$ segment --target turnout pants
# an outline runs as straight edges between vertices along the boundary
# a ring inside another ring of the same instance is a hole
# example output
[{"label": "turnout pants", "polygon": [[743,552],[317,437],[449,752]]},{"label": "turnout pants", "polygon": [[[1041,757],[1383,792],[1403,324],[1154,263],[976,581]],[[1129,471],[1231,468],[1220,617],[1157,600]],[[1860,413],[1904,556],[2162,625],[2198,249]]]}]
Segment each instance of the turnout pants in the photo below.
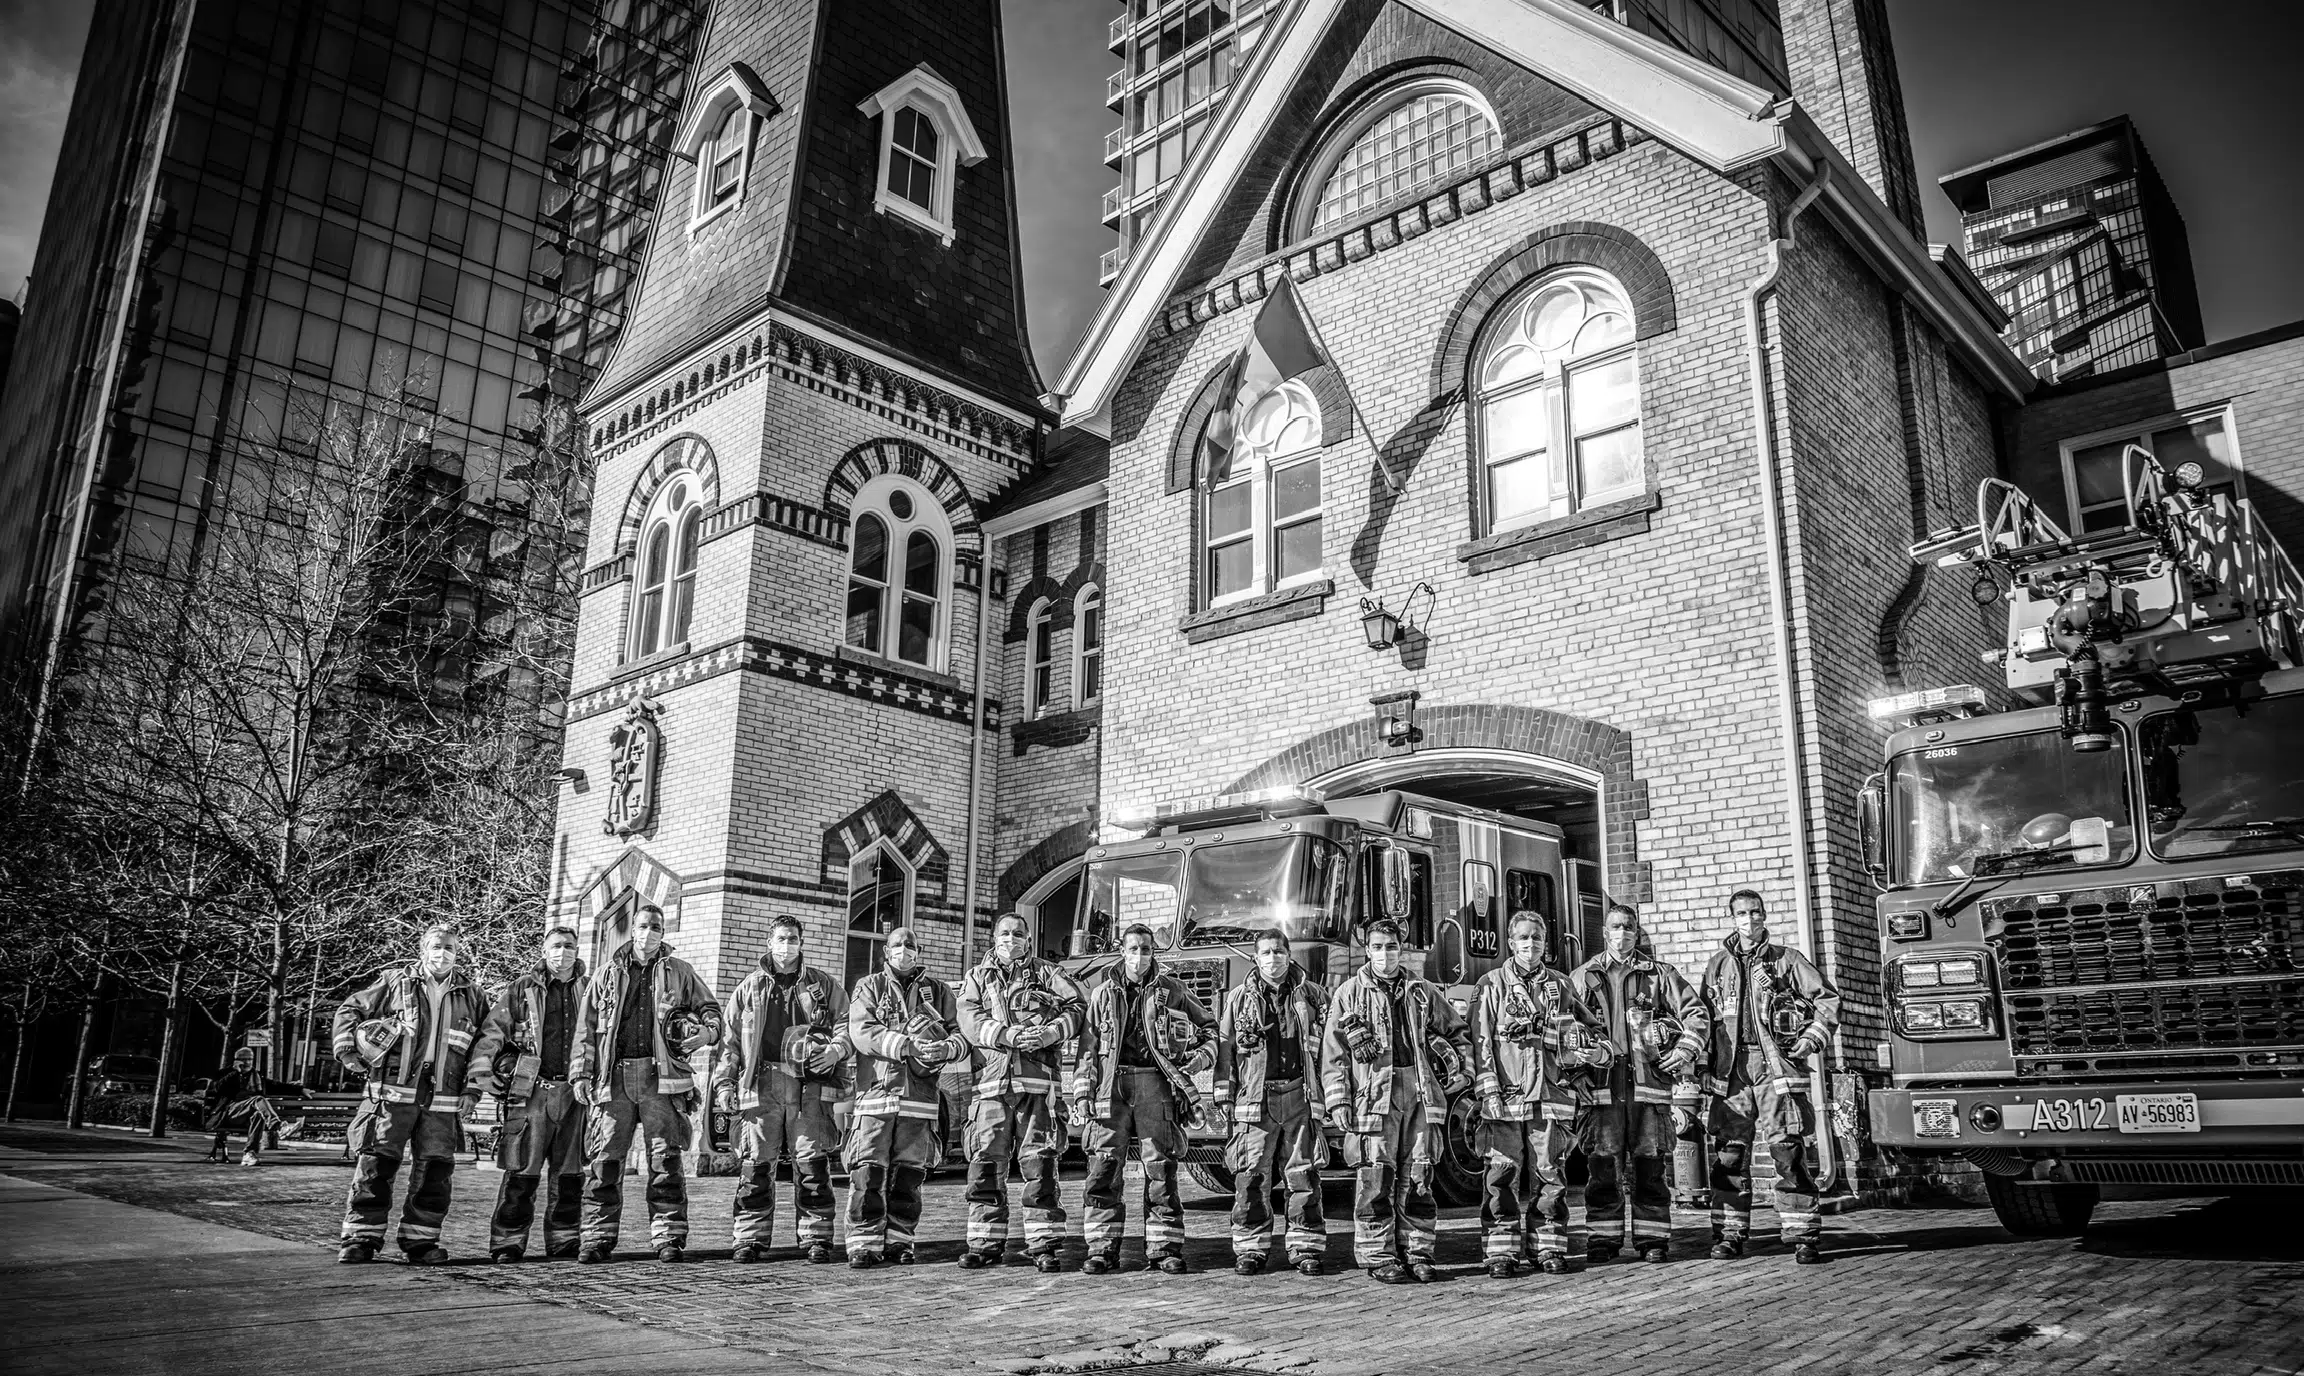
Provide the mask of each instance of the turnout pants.
[{"label": "turnout pants", "polygon": [[1318,1172],[1325,1157],[1325,1139],[1302,1080],[1266,1087],[1261,1122],[1236,1124],[1227,1151],[1227,1164],[1234,1174],[1235,1196],[1230,1222],[1235,1256],[1268,1254],[1273,1228],[1271,1202],[1275,1181],[1284,1181],[1287,1193],[1286,1251],[1290,1263],[1322,1257],[1327,1243]]},{"label": "turnout pants", "polygon": [[1109,1119],[1089,1121],[1083,1139],[1089,1161],[1084,1193],[1084,1230],[1088,1255],[1116,1263],[1125,1229],[1126,1208],[1123,1197],[1123,1161],[1133,1138],[1142,1144],[1145,1255],[1148,1263],[1183,1255],[1184,1230],[1177,1172],[1185,1146],[1184,1132],[1175,1115],[1171,1088],[1160,1069],[1122,1066],[1116,1073]]},{"label": "turnout pants", "polygon": [[1750,1161],[1755,1141],[1766,1141],[1777,1171],[1774,1202],[1779,1218],[1781,1240],[1787,1245],[1820,1240],[1822,1232],[1817,1206],[1818,1186],[1806,1157],[1807,1135],[1813,1129],[1810,1111],[1803,1094],[1780,1092],[1759,1048],[1748,1048],[1729,1081],[1727,1092],[1714,1099],[1709,1127],[1715,1154],[1710,1174],[1712,1233],[1716,1240],[1744,1240],[1749,1232],[1752,1204]]},{"label": "turnout pants", "polygon": [[1635,1248],[1669,1244],[1672,1224],[1669,1167],[1676,1140],[1671,1129],[1671,1106],[1665,1103],[1610,1103],[1596,1107],[1587,1143],[1589,1179],[1586,1188],[1586,1213],[1591,1243],[1623,1246],[1626,1205],[1623,1177],[1627,1160],[1632,1178],[1630,1203],[1632,1241]]},{"label": "turnout pants", "polygon": [[489,1249],[525,1251],[539,1191],[547,1177],[550,1182],[543,1241],[549,1256],[574,1256],[581,1239],[587,1111],[575,1098],[570,1081],[537,1082],[527,1100],[511,1109],[499,1140],[498,1163],[503,1173],[490,1228]]},{"label": "turnout pants", "polygon": [[1436,1130],[1427,1123],[1414,1068],[1394,1069],[1383,1132],[1345,1135],[1345,1162],[1357,1168],[1354,1214],[1354,1258],[1357,1265],[1372,1269],[1394,1259],[1411,1264],[1432,1262],[1436,1239],[1437,1205],[1430,1185]]},{"label": "turnout pants", "polygon": [[1022,1179],[1022,1205],[1027,1252],[1034,1257],[1056,1253],[1062,1245],[1067,1215],[1059,1202],[1057,1162],[1066,1140],[1052,1110],[1050,1093],[1042,1091],[980,1097],[971,1102],[965,1133],[968,1174],[967,1199],[969,1206],[966,1245],[971,1252],[999,1254],[1009,1235],[1010,1209],[1007,1176],[1010,1157],[1016,1158]]},{"label": "turnout pants", "polygon": [[938,1149],[935,1120],[890,1115],[854,1118],[843,1159],[849,1174],[846,1251],[850,1258],[911,1253],[922,1206],[921,1188]]},{"label": "turnout pants", "polygon": [[830,1179],[830,1152],[837,1136],[829,1104],[820,1086],[784,1084],[780,1088],[796,1097],[785,1101],[768,1101],[741,1111],[738,1123],[739,1153],[738,1182],[733,1204],[733,1244],[767,1247],[772,1244],[777,1161],[788,1156],[791,1162],[795,1201],[795,1239],[802,1247],[833,1242],[836,1205]]},{"label": "turnout pants", "polygon": [[1474,1140],[1486,1163],[1481,1215],[1484,1262],[1521,1261],[1548,1253],[1565,1254],[1568,1249],[1568,1207],[1564,1163],[1576,1140],[1564,1124],[1542,1118],[1524,1121],[1481,1121]]},{"label": "turnout pants", "polygon": [[618,1242],[623,1201],[624,1164],[636,1134],[643,1143],[646,1165],[646,1194],[652,1247],[685,1246],[689,1226],[682,1154],[692,1135],[685,1094],[669,1097],[657,1091],[658,1073],[652,1058],[618,1060],[611,1072],[607,1097],[593,1104],[586,1132],[587,1182],[582,1219],[582,1246],[612,1250]]},{"label": "turnout pants", "polygon": [[453,1160],[460,1132],[456,1112],[420,1109],[411,1103],[392,1103],[365,1099],[348,1128],[347,1144],[357,1157],[341,1232],[342,1242],[380,1246],[384,1240],[394,1181],[404,1155],[413,1149],[415,1160],[400,1217],[397,1242],[409,1254],[438,1244],[443,1217],[450,1203]]}]

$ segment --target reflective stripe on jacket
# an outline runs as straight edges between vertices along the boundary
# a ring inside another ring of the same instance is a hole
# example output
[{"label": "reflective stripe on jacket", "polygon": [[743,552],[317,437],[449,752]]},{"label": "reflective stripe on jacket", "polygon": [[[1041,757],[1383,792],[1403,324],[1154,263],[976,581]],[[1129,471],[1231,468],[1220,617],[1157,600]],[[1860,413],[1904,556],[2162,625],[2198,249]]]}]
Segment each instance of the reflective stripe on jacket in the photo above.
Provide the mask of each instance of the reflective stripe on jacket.
[{"label": "reflective stripe on jacket", "polygon": [[[984,1058],[977,1077],[978,1097],[992,1099],[1019,1093],[1053,1093],[1057,1088],[1062,1042],[1080,1035],[1087,997],[1076,982],[1061,967],[1024,955],[1005,968],[991,955],[965,976],[957,999],[962,1035]],[[1019,1051],[1014,1040],[1019,1029],[1009,1003],[1013,996],[1029,990],[1052,996],[1062,1010],[1051,1022],[1062,1034],[1058,1041],[1038,1051]]]},{"label": "reflective stripe on jacket", "polygon": [[[1393,1073],[1390,998],[1363,969],[1339,987],[1329,1007],[1320,1059],[1324,1107],[1328,1113],[1348,1108],[1355,1116],[1354,1132],[1365,1134],[1382,1133],[1389,1117]],[[1428,1040],[1433,1034],[1460,1045],[1467,1024],[1438,987],[1414,975],[1402,975],[1409,1018],[1408,1037],[1427,1123],[1444,1123],[1447,1109],[1447,1088],[1430,1063]],[[1368,1028],[1376,1041],[1376,1059],[1368,1064],[1356,1061],[1350,1052],[1345,1030],[1357,1024]]]},{"label": "reflective stripe on jacket", "polygon": [[[712,992],[687,962],[671,954],[668,943],[649,965],[655,1018],[650,1031],[652,1054],[658,1073],[657,1092],[670,1096],[695,1089],[695,1077],[688,1055],[671,1049],[664,1040],[664,1024],[674,1013],[687,1013],[701,1022],[706,1046],[718,1044],[723,1033],[722,1008]],[[571,1051],[570,1079],[575,1082],[590,1081],[604,1091],[612,1084],[616,1062],[615,1041],[629,983],[636,967],[629,941],[618,948],[593,976],[579,1005],[577,1026]]]},{"label": "reflective stripe on jacket", "polygon": [[[356,1034],[359,1023],[382,1016],[412,1014],[412,1030],[400,1037],[379,1063],[369,1066],[366,1089],[370,1098],[393,1103],[415,1103],[423,1051],[434,1043],[430,1003],[418,964],[386,968],[372,985],[351,995],[337,1010],[332,1021],[332,1048],[339,1059],[357,1052]],[[463,1093],[474,1043],[490,1008],[486,997],[459,965],[451,971],[442,1003],[445,1018],[443,1063],[433,1067],[432,1091],[436,1100],[453,1100]]]},{"label": "reflective stripe on jacket", "polygon": [[[1765,1022],[1765,1009],[1759,1010],[1761,1025],[1747,1030],[1743,1025],[1751,1012],[1744,977],[1745,963],[1731,934],[1707,964],[1702,991],[1710,1009],[1714,1031],[1706,1089],[1715,1094],[1725,1093],[1738,1061],[1739,1047],[1747,1043],[1760,1047],[1779,1093],[1805,1094],[1808,1089],[1807,1068],[1790,1062]],[[1751,960],[1763,965],[1776,988],[1787,988],[1814,1003],[1814,1014],[1803,1033],[1827,1048],[1836,1023],[1840,994],[1802,953],[1769,940]]]},{"label": "reflective stripe on jacket", "polygon": [[[1613,1053],[1605,1048],[1588,1051],[1570,1046],[1570,1032],[1579,1025],[1603,1032],[1603,1025],[1559,970],[1543,965],[1524,979],[1508,961],[1481,978],[1476,991],[1473,1012],[1474,1093],[1483,1101],[1482,1115],[1488,1115],[1487,1101],[1500,1100],[1499,1121],[1571,1121],[1590,1097],[1588,1066],[1605,1065]],[[1506,1031],[1515,1022],[1528,1022],[1535,1030],[1533,1042],[1524,1044]]]},{"label": "reflective stripe on jacket", "polygon": [[[1222,1003],[1218,1021],[1214,1094],[1216,1102],[1230,1107],[1234,1121],[1250,1124],[1263,1122],[1269,1039],[1284,1030],[1263,1026],[1261,976],[1252,972],[1247,979],[1229,992]],[[1318,1079],[1320,1037],[1330,997],[1325,989],[1309,980],[1299,966],[1291,964],[1280,991],[1285,1030],[1299,1038],[1305,1080]],[[1258,1029],[1265,1041],[1253,1050],[1242,1050],[1237,1042],[1242,1028]]]},{"label": "reflective stripe on jacket", "polygon": [[[1635,1102],[1674,1105],[1694,1109],[1700,1096],[1700,1071],[1709,1047],[1711,1018],[1700,994],[1670,965],[1636,951],[1619,975],[1612,970],[1611,957],[1604,953],[1581,965],[1568,979],[1573,990],[1602,1023],[1630,1077]],[[1650,1016],[1668,1018],[1679,1023],[1680,1031],[1673,1044],[1652,1055],[1631,1031],[1626,1014],[1629,1009],[1646,1009]],[[1676,1052],[1686,1052],[1692,1069],[1685,1079],[1675,1079],[1662,1071],[1661,1063]],[[1593,1087],[1594,1103],[1612,1102],[1611,1076]],[[1626,1008],[1615,1007],[1616,979],[1621,978]]]},{"label": "reflective stripe on jacket", "polygon": [[856,1054],[854,1113],[858,1116],[937,1119],[940,1100],[939,1081],[943,1066],[926,1070],[900,1054],[901,1041],[917,1024],[920,1039],[939,1045],[946,1054],[945,1066],[966,1055],[967,1045],[960,1033],[954,995],[944,983],[923,972],[907,984],[885,968],[861,978],[849,998],[846,1035]]},{"label": "reflective stripe on jacket", "polygon": [[[734,1034],[725,1040],[713,1071],[714,1086],[734,1088],[739,1109],[758,1107],[761,1101],[759,1069],[764,1067],[772,1077],[779,1077],[780,1102],[799,1102],[802,1079],[783,1058],[783,1047],[764,1045],[767,1023],[762,1009],[774,978],[772,962],[763,955],[758,968],[738,984],[727,1005],[727,1023]],[[848,1001],[832,976],[802,960],[792,995],[793,1015],[790,1026],[805,1024],[814,1031],[828,1034],[842,1066],[849,1060]],[[843,1086],[817,1082],[810,1085],[827,1098],[844,1098]]]}]

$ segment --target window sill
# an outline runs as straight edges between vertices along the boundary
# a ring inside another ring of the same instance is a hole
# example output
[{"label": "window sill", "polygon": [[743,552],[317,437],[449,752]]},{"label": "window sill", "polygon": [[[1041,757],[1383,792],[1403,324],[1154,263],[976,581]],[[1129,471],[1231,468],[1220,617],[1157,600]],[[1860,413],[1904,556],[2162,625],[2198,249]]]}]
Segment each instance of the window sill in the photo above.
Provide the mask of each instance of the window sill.
[{"label": "window sill", "polygon": [[1087,740],[1092,732],[1101,725],[1101,703],[1091,702],[1088,706],[1061,712],[1051,712],[1017,722],[1007,728],[1013,755],[1022,756],[1029,747],[1060,748],[1079,744]]},{"label": "window sill", "polygon": [[1456,556],[1475,575],[1646,532],[1650,527],[1650,515],[1661,508],[1661,492],[1653,489],[1643,494],[1460,544]]},{"label": "window sill", "polygon": [[969,690],[959,678],[908,662],[895,659],[847,645],[836,648],[835,656],[838,660],[872,670],[900,675],[965,695]]},{"label": "window sill", "polygon": [[690,650],[690,642],[684,641],[664,648],[642,658],[628,660],[620,666],[609,682],[610,686],[653,671],[687,656]]},{"label": "window sill", "polygon": [[1332,579],[1320,578],[1284,588],[1273,593],[1226,603],[1185,617],[1178,626],[1190,643],[1197,644],[1277,624],[1320,615],[1335,586]]},{"label": "window sill", "polygon": [[741,188],[736,194],[723,201],[705,208],[692,216],[686,228],[691,236],[738,207],[744,197]]},{"label": "window sill", "polygon": [[[897,217],[935,235],[947,248],[955,241],[955,230],[949,220],[899,194],[886,190],[885,157],[882,179],[875,201],[875,211]],[[949,171],[940,164],[937,173],[938,178],[948,177]]]}]

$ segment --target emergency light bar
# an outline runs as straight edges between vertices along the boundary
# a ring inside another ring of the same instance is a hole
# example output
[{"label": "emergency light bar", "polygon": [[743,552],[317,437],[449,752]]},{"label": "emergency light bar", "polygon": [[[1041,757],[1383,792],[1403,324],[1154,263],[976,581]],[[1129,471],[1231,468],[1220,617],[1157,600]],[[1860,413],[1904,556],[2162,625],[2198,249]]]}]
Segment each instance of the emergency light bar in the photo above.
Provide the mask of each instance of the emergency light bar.
[{"label": "emergency light bar", "polygon": [[1872,700],[1867,705],[1868,716],[1876,720],[1964,717],[1980,713],[1987,704],[1983,690],[1972,685],[1959,684],[1910,692]]},{"label": "emergency light bar", "polygon": [[1141,831],[1187,818],[1220,813],[1252,814],[1285,809],[1310,809],[1324,802],[1324,791],[1309,785],[1293,784],[1223,795],[1201,795],[1153,805],[1137,804],[1119,806],[1107,812],[1107,822],[1122,828]]}]

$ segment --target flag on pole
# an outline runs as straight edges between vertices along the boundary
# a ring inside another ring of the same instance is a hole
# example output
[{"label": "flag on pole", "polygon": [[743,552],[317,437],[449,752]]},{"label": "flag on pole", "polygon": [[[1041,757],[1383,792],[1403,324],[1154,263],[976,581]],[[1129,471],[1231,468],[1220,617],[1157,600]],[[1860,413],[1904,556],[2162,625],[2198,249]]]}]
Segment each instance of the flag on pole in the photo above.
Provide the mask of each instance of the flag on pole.
[{"label": "flag on pole", "polygon": [[1288,276],[1283,275],[1263,302],[1246,343],[1232,361],[1201,442],[1199,455],[1202,486],[1210,488],[1229,477],[1240,430],[1257,402],[1283,383],[1332,362],[1319,343]]}]

